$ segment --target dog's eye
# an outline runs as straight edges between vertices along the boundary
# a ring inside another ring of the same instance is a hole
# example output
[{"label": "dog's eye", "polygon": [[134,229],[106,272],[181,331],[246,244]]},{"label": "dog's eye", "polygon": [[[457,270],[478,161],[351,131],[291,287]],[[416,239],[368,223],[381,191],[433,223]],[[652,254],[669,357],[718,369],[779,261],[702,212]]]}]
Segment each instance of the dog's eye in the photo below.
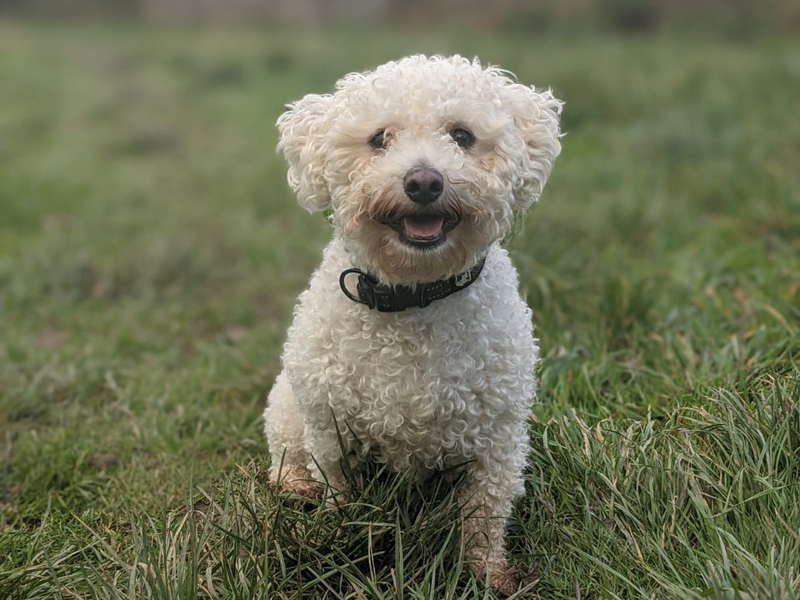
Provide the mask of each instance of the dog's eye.
[{"label": "dog's eye", "polygon": [[458,127],[460,128],[455,128],[450,131],[450,135],[457,145],[463,148],[469,148],[474,144],[475,138],[471,131],[467,129]]},{"label": "dog's eye", "polygon": [[374,149],[383,149],[385,143],[384,134],[386,130],[382,129],[377,132],[369,139],[368,144]]}]

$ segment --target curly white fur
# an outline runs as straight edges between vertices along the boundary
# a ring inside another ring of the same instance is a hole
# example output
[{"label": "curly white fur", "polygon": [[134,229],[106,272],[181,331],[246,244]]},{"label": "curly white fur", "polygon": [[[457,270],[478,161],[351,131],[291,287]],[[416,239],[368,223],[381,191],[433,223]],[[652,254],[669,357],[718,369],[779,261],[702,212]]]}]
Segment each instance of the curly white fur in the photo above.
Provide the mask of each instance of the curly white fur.
[{"label": "curly white fur", "polygon": [[[334,95],[308,95],[279,118],[280,144],[289,164],[289,182],[308,211],[331,209],[335,233],[307,290],[300,297],[284,351],[283,370],[270,394],[264,426],[272,455],[271,480],[292,492],[314,493],[313,479],[342,489],[342,445],[351,464],[375,457],[396,469],[413,469],[421,475],[467,462],[470,480],[463,491],[465,503],[464,533],[473,567],[488,576],[491,586],[504,594],[514,590],[514,579],[504,559],[503,528],[514,498],[523,492],[522,474],[528,451],[526,420],[534,392],[534,370],[537,354],[529,310],[519,294],[516,272],[498,241],[509,231],[514,210],[523,210],[539,197],[560,149],[558,123],[561,105],[550,93],[515,83],[505,71],[459,57],[412,56],[363,74],[350,74],[341,80]],[[472,267],[483,256],[487,257],[482,274],[471,286],[421,309],[415,307],[399,313],[378,313],[345,297],[339,288],[339,273],[353,265],[370,272],[384,283],[414,285],[447,277]],[[445,193],[425,211],[435,210],[452,227],[433,248],[422,248],[408,242],[395,224],[424,211],[404,194],[403,177],[420,166],[436,169],[444,175]],[[454,142],[453,128],[468,129],[475,142],[466,148]],[[368,143],[377,132],[383,132],[381,148]]]}]

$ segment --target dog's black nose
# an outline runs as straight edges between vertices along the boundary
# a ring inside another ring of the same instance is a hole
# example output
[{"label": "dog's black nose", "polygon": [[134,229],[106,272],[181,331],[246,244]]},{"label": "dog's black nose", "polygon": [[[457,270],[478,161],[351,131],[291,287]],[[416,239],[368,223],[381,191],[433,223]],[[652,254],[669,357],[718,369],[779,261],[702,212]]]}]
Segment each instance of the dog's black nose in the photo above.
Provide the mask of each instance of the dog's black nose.
[{"label": "dog's black nose", "polygon": [[411,169],[405,176],[403,182],[405,194],[414,202],[424,205],[432,203],[442,194],[444,187],[444,180],[442,174],[438,171],[434,169],[425,167]]}]

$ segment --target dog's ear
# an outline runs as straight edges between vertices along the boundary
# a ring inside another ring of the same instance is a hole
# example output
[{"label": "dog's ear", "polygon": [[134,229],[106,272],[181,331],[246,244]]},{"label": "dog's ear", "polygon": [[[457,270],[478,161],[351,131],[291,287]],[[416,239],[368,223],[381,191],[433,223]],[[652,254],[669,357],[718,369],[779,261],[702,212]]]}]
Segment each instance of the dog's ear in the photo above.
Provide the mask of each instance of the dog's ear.
[{"label": "dog's ear", "polygon": [[289,165],[288,174],[289,185],[296,192],[299,205],[310,212],[328,209],[330,205],[330,196],[323,176],[327,114],[333,99],[332,95],[315,95],[311,94],[296,102],[287,106],[288,110],[281,115],[277,122],[280,135],[278,150],[283,152]]},{"label": "dog's ear", "polygon": [[538,199],[548,178],[554,162],[561,150],[559,124],[562,102],[555,98],[550,90],[540,90],[517,83],[511,83],[506,86],[506,101],[512,115],[516,129],[524,144],[522,155],[519,163],[519,179],[514,184],[515,209],[525,209]]}]

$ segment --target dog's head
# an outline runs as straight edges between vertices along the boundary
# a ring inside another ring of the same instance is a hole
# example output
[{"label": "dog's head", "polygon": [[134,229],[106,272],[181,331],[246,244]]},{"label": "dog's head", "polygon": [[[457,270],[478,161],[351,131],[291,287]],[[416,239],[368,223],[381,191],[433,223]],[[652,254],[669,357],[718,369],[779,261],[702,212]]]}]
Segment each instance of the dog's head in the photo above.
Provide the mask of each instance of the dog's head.
[{"label": "dog's head", "polygon": [[558,122],[562,104],[547,90],[538,90],[515,82],[507,72],[459,57],[412,56],[363,74],[351,73],[338,82],[333,95],[309,95],[294,104],[279,118],[280,146],[289,164],[288,178],[301,206],[311,211],[332,209],[334,224],[358,266],[373,273],[386,284],[429,282],[464,270],[479,260],[489,246],[509,232],[514,210],[525,209],[538,199],[560,149]]}]

